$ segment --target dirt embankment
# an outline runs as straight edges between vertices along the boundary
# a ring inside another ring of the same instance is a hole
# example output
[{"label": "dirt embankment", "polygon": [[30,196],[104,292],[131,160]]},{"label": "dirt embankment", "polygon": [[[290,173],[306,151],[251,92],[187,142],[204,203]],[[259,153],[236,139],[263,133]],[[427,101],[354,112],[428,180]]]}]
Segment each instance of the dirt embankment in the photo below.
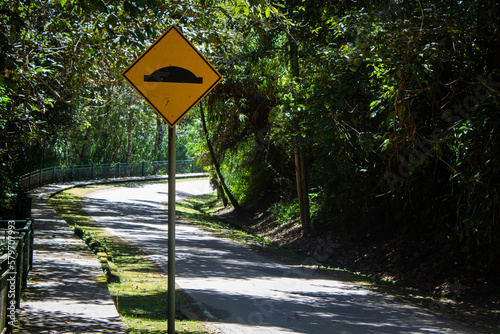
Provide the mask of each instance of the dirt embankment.
[{"label": "dirt embankment", "polygon": [[442,312],[464,319],[470,323],[480,322],[487,332],[491,332],[491,328],[497,328],[495,333],[500,333],[500,278],[497,273],[484,270],[468,247],[460,249],[449,249],[429,235],[401,235],[389,237],[368,235],[357,239],[348,238],[340,234],[322,233],[308,237],[303,237],[300,225],[297,220],[282,224],[275,221],[272,216],[264,214],[251,215],[243,218],[235,216],[233,212],[225,210],[218,214],[224,220],[239,228],[264,237],[286,247],[300,255],[312,258],[326,267],[341,268],[402,287],[410,287],[427,298],[419,304],[435,311]]}]

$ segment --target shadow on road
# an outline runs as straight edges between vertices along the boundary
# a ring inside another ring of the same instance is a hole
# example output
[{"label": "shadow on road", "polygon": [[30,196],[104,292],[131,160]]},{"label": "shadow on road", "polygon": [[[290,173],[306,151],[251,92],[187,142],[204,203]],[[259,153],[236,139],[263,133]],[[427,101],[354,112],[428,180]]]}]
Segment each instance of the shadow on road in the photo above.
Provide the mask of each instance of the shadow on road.
[{"label": "shadow on road", "polygon": [[[286,264],[257,254],[245,246],[218,236],[190,223],[178,221],[176,225],[176,283],[205,309],[213,322],[225,333],[273,333],[277,332],[317,334],[330,333],[378,333],[382,334],[403,333],[475,333],[470,330],[426,311],[397,301],[384,295],[373,292],[360,285],[300,267]],[[84,208],[94,219],[111,233],[142,249],[167,272],[167,213],[165,207],[166,194],[157,194],[157,201],[149,197],[145,199],[132,192],[117,199],[103,191],[89,195],[84,204]]]}]

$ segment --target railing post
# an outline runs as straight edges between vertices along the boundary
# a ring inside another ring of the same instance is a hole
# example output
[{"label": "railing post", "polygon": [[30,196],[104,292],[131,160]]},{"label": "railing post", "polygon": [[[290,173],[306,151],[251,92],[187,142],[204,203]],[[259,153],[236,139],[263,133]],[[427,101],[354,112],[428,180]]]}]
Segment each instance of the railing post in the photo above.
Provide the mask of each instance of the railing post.
[{"label": "railing post", "polygon": [[91,174],[90,178],[91,180],[94,179],[94,163],[92,163],[91,166]]},{"label": "railing post", "polygon": [[119,178],[120,176],[120,164],[118,161],[117,165],[117,169],[116,178]]},{"label": "railing post", "polygon": [[142,162],[142,167],[141,174],[144,178],[145,174],[145,161]]},{"label": "railing post", "polygon": [[56,171],[55,173],[56,168],[57,167],[53,166],[52,173],[52,183],[55,183],[55,177]]},{"label": "railing post", "polygon": [[71,179],[70,180],[71,182],[74,181],[74,165],[72,165],[71,168]]}]

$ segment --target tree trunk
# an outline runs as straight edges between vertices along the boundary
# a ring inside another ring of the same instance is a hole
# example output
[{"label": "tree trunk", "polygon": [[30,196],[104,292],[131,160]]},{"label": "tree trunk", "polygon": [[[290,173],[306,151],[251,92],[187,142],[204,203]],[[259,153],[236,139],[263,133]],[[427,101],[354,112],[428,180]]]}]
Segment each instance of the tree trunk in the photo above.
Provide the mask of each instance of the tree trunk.
[{"label": "tree trunk", "polygon": [[220,166],[216,158],[210,139],[207,128],[206,123],[203,107],[201,103],[199,104],[202,123],[203,128],[207,142],[208,149],[215,167],[217,175],[221,185],[229,200],[235,209],[237,215],[242,215],[243,211],[242,207],[241,207],[228,188],[225,182],[220,170]]},{"label": "tree trunk", "polygon": [[83,164],[87,152],[88,146],[88,142],[91,131],[91,127],[88,127],[86,130],[83,142],[83,146],[80,152],[79,159],[79,164]]},{"label": "tree trunk", "polygon": [[116,147],[114,152],[109,162],[112,163],[114,163],[116,160],[116,158],[121,148],[124,138],[125,131],[123,127],[122,130],[120,137],[120,140],[117,146]]},{"label": "tree trunk", "polygon": [[126,163],[129,164],[131,163],[132,149],[132,135],[131,131],[129,131],[128,136],[128,148],[127,152]]},{"label": "tree trunk", "polygon": [[[303,154],[303,149],[297,146],[294,148],[295,156],[295,166],[297,185],[297,191],[299,206],[301,220],[303,232],[304,235],[310,235],[312,232],[312,228],[310,219],[307,174]],[[297,40],[292,36],[289,37],[290,53],[290,63],[292,75],[296,79],[300,79],[300,73]],[[289,10],[293,11],[293,3],[291,0],[289,3]]]},{"label": "tree trunk", "polygon": [[158,115],[157,118],[157,131],[155,141],[154,151],[153,158],[155,160],[161,160],[159,157],[158,153],[160,149],[161,144],[163,137],[163,121],[161,117],[161,116]]},{"label": "tree trunk", "polygon": [[127,156],[126,158],[127,168],[125,172],[125,175],[129,176],[130,170],[130,166],[132,155],[132,142],[133,138],[132,134],[133,128],[133,114],[130,108],[132,106],[133,102],[133,98],[132,97],[130,98],[127,123],[128,133],[128,139]]},{"label": "tree trunk", "polygon": [[295,161],[295,165],[297,184],[297,190],[300,213],[303,231],[303,235],[310,235],[312,232],[312,228],[310,220],[310,211],[308,193],[307,171],[306,171],[302,149],[296,146],[294,150]]},{"label": "tree trunk", "polygon": [[217,175],[217,178],[212,180],[212,184],[216,189],[218,197],[218,199],[222,200],[224,208],[228,206],[228,199],[225,193],[220,181]]}]

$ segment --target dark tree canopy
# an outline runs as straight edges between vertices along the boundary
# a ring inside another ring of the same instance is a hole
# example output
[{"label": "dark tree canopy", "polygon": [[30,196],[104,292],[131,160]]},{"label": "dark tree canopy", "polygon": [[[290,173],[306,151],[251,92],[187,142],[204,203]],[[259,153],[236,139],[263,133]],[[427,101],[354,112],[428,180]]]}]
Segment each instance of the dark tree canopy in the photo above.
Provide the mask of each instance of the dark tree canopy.
[{"label": "dark tree canopy", "polygon": [[[52,165],[165,159],[165,126],[120,77],[120,73],[171,24],[176,24],[224,76],[224,81],[204,101],[207,131],[203,131],[198,111],[190,113],[179,125],[178,157],[195,158],[210,163],[214,158],[237,201],[248,207],[268,200],[272,211],[292,220],[298,216],[293,151],[300,147],[306,165],[313,232],[318,234],[341,233],[353,238],[369,234],[424,234],[447,249],[467,249],[481,264],[483,272],[498,274],[500,223],[500,108],[500,51],[498,6],[495,0],[469,1],[314,1],[310,0],[256,1],[230,0],[226,1],[98,0],[0,0],[0,159],[1,205],[7,208],[15,197],[17,181],[20,174]],[[207,137],[213,147],[212,155],[207,151]]]}]

